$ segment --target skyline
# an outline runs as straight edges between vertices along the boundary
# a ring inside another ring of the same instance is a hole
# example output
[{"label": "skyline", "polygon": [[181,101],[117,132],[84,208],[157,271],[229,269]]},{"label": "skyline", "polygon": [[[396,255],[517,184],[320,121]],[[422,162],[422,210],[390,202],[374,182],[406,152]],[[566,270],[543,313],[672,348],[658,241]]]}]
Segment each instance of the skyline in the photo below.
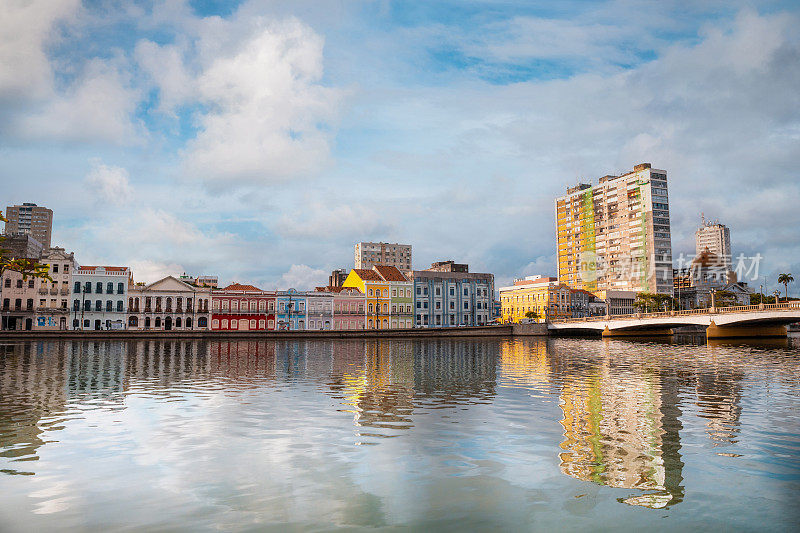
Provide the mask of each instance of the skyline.
[{"label": "skyline", "polygon": [[31,201],[54,210],[53,244],[75,252],[79,263],[130,265],[138,281],[152,281],[166,274],[216,274],[223,280],[302,289],[322,284],[333,268],[350,268],[354,243],[371,240],[413,244],[416,269],[445,258],[470,264],[471,271],[495,273],[498,287],[515,276],[556,273],[553,199],[578,181],[592,181],[646,161],[669,172],[674,254],[692,253],[701,211],[730,227],[733,254],[764,255],[763,271],[773,289],[778,272],[800,271],[799,215],[792,205],[800,190],[791,169],[800,151],[800,95],[800,42],[790,31],[799,13],[790,3],[761,3],[756,9],[733,3],[688,7],[609,2],[601,8],[572,2],[557,11],[511,3],[477,2],[458,10],[404,3],[245,3],[214,17],[214,6],[157,1],[154,7],[39,3],[0,20],[0,32],[12,46],[0,50],[0,138],[6,206]]}]

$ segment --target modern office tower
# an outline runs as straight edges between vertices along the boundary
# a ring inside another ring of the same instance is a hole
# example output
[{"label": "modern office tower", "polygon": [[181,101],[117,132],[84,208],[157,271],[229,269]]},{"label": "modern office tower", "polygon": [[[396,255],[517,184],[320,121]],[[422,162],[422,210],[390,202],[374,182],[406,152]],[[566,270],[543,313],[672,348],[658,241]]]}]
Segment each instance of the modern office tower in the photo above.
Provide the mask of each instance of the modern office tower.
[{"label": "modern office tower", "polygon": [[706,221],[703,216],[701,227],[697,230],[695,235],[696,241],[696,256],[699,256],[706,250],[710,252],[723,261],[726,272],[731,270],[731,254],[730,231],[728,227],[716,221]]},{"label": "modern office tower", "polygon": [[597,185],[581,184],[567,189],[567,194],[555,200],[557,231],[558,280],[572,288],[584,289],[593,292],[600,290],[617,290],[673,294],[671,240],[666,171],[654,169],[647,163],[635,165],[634,170],[619,176],[609,175],[602,177]]},{"label": "modern office tower", "polygon": [[24,203],[21,205],[10,206],[6,207],[6,217],[8,221],[5,226],[5,233],[10,235],[21,234],[25,234],[32,235],[35,239],[41,243],[44,249],[50,248],[51,244],[52,222],[53,213],[50,209],[38,206],[32,203]]},{"label": "modern office tower", "polygon": [[394,266],[404,273],[412,271],[412,246],[403,244],[394,243],[372,242],[360,242],[355,245],[355,269],[359,269],[370,270],[374,265]]}]

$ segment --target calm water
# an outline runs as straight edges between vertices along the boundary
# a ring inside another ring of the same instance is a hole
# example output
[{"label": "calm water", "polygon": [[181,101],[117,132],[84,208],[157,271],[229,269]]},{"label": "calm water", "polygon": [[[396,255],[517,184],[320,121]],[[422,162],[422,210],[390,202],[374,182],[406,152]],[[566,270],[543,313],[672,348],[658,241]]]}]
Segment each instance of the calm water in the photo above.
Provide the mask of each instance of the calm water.
[{"label": "calm water", "polygon": [[788,530],[798,528],[800,485],[800,338],[772,345],[668,344],[600,340],[278,341],[29,342],[0,344],[0,525],[1,531],[253,531],[294,529],[529,530],[695,529]]}]

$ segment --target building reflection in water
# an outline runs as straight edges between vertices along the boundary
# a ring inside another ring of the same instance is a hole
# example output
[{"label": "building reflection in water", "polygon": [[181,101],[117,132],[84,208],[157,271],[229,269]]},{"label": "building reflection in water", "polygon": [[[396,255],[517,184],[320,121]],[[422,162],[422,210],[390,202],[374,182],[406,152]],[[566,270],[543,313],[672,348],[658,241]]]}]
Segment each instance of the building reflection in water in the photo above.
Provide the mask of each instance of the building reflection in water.
[{"label": "building reflection in water", "polygon": [[330,390],[345,406],[344,411],[352,412],[359,437],[391,437],[413,427],[412,415],[415,409],[432,409],[451,408],[460,405],[489,402],[495,396],[497,348],[495,343],[442,340],[424,342],[409,340],[369,340],[361,343],[361,357],[356,357],[351,343],[333,343]]},{"label": "building reflection in water", "polygon": [[575,478],[611,487],[643,490],[648,492],[619,500],[625,503],[654,508],[662,508],[681,502],[684,494],[680,448],[681,413],[678,392],[679,378],[659,367],[657,363],[629,362],[607,344],[599,356],[583,359],[552,351],[553,366],[563,378],[560,400],[564,438],[559,456],[561,472]]}]

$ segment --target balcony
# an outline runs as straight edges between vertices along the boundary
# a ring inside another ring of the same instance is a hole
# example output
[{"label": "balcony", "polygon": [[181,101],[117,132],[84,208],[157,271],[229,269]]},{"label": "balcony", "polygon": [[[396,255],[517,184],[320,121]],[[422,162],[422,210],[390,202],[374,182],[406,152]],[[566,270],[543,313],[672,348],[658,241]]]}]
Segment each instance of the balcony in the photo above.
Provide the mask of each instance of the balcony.
[{"label": "balcony", "polygon": [[40,288],[38,291],[39,294],[42,295],[46,295],[48,294],[48,290],[45,288]]}]

